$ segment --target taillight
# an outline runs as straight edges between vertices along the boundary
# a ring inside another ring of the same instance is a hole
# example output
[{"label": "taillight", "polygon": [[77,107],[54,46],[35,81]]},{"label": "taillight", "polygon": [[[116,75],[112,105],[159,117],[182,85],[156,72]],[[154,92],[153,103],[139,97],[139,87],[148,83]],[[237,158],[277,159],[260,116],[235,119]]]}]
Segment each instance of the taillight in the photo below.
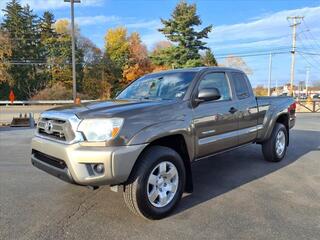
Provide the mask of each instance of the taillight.
[{"label": "taillight", "polygon": [[292,103],[288,108],[288,112],[292,113],[293,115],[295,113],[296,107],[296,102]]}]

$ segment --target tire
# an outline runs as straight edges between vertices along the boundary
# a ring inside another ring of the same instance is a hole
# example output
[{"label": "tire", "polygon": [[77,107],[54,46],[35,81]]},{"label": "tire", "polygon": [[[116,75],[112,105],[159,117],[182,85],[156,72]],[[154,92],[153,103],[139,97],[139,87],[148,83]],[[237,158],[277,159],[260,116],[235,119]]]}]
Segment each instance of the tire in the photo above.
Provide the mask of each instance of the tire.
[{"label": "tire", "polygon": [[124,186],[124,190],[123,194],[126,205],[133,213],[147,219],[160,219],[169,215],[179,202],[183,193],[186,179],[186,173],[183,161],[178,153],[171,148],[160,146],[151,146],[144,152],[138,160],[139,161],[135,167],[128,181]]},{"label": "tire", "polygon": [[[279,123],[276,123],[271,135],[269,139],[262,144],[262,150],[265,160],[272,162],[278,162],[282,160],[286,154],[288,142],[288,133],[286,128],[283,124]],[[277,145],[280,143],[276,140],[280,138],[282,140],[279,140],[281,145]]]}]

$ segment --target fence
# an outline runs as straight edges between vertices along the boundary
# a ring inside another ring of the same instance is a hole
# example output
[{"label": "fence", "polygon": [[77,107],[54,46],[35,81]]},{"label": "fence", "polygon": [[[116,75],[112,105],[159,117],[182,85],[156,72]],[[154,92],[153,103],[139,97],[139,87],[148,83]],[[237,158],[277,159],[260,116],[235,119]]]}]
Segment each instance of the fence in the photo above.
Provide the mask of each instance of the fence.
[{"label": "fence", "polygon": [[297,110],[300,112],[314,112],[312,113],[320,112],[320,100],[315,100],[311,101],[307,100],[296,100],[296,102],[298,106],[300,109]]}]

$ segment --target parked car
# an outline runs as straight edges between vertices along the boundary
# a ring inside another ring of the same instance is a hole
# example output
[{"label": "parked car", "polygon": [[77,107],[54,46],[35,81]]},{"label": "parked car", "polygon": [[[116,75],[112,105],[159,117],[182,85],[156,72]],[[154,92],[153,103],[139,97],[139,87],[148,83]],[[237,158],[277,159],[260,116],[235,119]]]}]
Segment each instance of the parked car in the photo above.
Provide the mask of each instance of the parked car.
[{"label": "parked car", "polygon": [[320,99],[320,94],[315,94],[314,96],[313,94],[313,99]]},{"label": "parked car", "polygon": [[298,99],[303,100],[305,100],[309,97],[305,94],[302,94],[298,96]]},{"label": "parked car", "polygon": [[290,97],[255,97],[247,76],[240,70],[217,67],[181,69],[149,74],[133,82],[127,87],[113,100],[60,107],[43,112],[39,121],[36,134],[32,141],[32,152],[31,161],[34,166],[69,183],[95,188],[104,185],[111,185],[112,189],[123,191],[124,200],[131,211],[144,218],[157,219],[165,217],[175,208],[184,192],[192,192],[193,186],[191,162],[251,143],[261,144],[264,157],[269,162],[279,162],[284,158],[289,144],[289,130],[295,125],[295,101]]}]

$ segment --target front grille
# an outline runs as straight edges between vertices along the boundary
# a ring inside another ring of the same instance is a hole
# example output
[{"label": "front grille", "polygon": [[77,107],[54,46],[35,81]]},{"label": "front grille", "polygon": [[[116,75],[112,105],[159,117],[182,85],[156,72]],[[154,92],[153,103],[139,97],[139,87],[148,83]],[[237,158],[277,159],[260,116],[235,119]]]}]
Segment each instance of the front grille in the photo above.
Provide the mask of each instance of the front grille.
[{"label": "front grille", "polygon": [[66,139],[63,132],[54,132],[50,134],[46,133],[44,129],[40,128],[39,129],[39,134],[43,135],[50,138],[54,138],[54,139],[62,141],[66,141]]},{"label": "front grille", "polygon": [[48,155],[40,152],[36,150],[33,149],[32,152],[33,156],[37,159],[48,164],[60,169],[65,169],[67,167],[66,163],[62,160]]},{"label": "front grille", "polygon": [[[47,138],[64,142],[72,140],[73,137],[71,128],[67,121],[63,120],[55,119],[43,118],[42,117],[38,123],[38,134]],[[48,128],[49,124],[50,126],[49,130]]]}]

